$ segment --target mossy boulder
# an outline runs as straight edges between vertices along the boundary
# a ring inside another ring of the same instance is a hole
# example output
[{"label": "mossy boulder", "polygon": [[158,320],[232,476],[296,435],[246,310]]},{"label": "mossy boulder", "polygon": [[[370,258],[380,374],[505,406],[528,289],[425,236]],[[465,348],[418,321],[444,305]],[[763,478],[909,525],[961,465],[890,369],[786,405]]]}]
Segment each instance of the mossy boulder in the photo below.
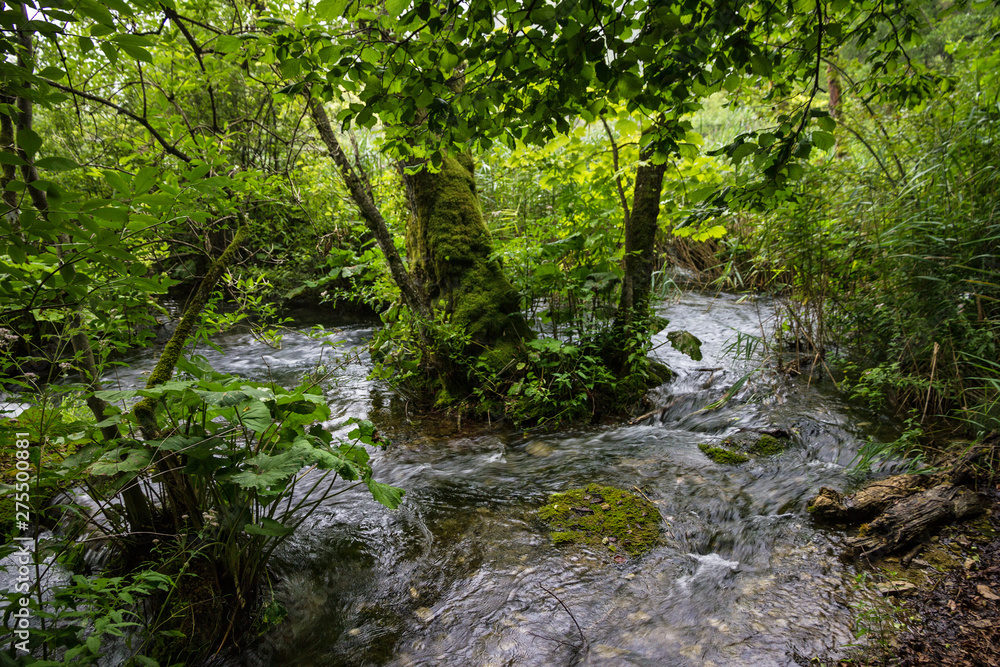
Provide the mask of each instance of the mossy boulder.
[{"label": "mossy boulder", "polygon": [[715,462],[727,465],[738,465],[746,462],[753,458],[771,456],[783,452],[791,442],[786,433],[782,431],[771,433],[752,431],[741,431],[726,438],[716,445],[706,444],[700,444],[699,449]]},{"label": "mossy boulder", "polygon": [[600,485],[595,483],[583,488],[552,494],[547,504],[538,510],[538,515],[551,529],[550,536],[555,544],[570,543],[584,544],[593,548],[620,555],[638,556],[652,549],[660,540],[662,518],[656,507],[646,499],[614,487]]},{"label": "mossy boulder", "polygon": [[714,462],[726,465],[738,465],[746,462],[750,460],[748,456],[739,452],[704,443],[699,445],[699,449]]}]

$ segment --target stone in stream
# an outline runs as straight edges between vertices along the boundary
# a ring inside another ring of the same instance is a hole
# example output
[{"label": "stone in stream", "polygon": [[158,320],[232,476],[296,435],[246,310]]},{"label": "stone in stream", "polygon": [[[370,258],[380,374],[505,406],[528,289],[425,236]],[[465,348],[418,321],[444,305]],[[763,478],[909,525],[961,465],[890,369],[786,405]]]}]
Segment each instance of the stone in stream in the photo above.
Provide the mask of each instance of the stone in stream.
[{"label": "stone in stream", "polygon": [[616,554],[615,561],[621,562],[618,557],[624,554],[634,557],[652,549],[660,540],[662,518],[656,507],[646,499],[618,488],[596,484],[591,484],[584,488],[552,494],[547,504],[538,510],[538,517],[551,528],[550,536],[556,544],[569,543],[585,544],[593,548]]},{"label": "stone in stream", "polygon": [[782,430],[766,431],[759,431],[743,430],[722,440],[717,446],[705,443],[699,445],[699,449],[712,460],[719,464],[738,465],[757,457],[769,456],[783,452],[790,443],[788,433]]}]

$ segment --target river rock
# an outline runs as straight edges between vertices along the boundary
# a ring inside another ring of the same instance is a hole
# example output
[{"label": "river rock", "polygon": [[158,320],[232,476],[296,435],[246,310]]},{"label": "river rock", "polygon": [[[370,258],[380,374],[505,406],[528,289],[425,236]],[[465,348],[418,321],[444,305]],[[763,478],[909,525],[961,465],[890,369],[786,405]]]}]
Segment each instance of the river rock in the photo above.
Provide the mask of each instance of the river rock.
[{"label": "river rock", "polygon": [[552,494],[547,504],[538,510],[538,517],[551,528],[550,536],[555,543],[580,543],[615,555],[615,561],[620,562],[618,555],[638,556],[649,550],[659,542],[662,522],[662,518],[658,510],[649,500],[618,488],[596,484],[591,484],[584,488]]},{"label": "river rock", "polygon": [[712,460],[719,464],[738,465],[748,461],[752,458],[769,456],[783,452],[790,443],[789,434],[783,430],[776,429],[768,431],[743,430],[726,438],[716,445],[705,443],[699,445],[699,449]]},{"label": "river rock", "polygon": [[910,582],[901,580],[887,582],[876,584],[876,589],[884,596],[892,596],[903,597],[913,595],[917,591],[918,587],[914,584]]}]

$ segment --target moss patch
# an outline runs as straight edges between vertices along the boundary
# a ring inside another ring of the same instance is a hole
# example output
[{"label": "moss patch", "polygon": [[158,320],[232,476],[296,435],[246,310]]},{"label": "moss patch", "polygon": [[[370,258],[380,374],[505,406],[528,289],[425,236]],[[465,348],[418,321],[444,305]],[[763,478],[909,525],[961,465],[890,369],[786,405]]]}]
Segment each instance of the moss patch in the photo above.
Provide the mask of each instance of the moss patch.
[{"label": "moss patch", "polygon": [[624,553],[630,556],[638,556],[654,547],[659,541],[662,518],[656,507],[647,500],[617,488],[595,484],[591,484],[582,489],[576,489],[551,495],[547,504],[538,510],[538,516],[552,528],[550,535],[555,543],[579,543],[614,553]]},{"label": "moss patch", "polygon": [[781,453],[786,447],[779,439],[767,434],[761,434],[758,440],[749,446],[748,451],[752,454],[760,456],[768,456]]},{"label": "moss patch", "polygon": [[714,462],[726,465],[738,465],[750,461],[749,457],[741,453],[704,443],[698,445],[699,449]]},{"label": "moss patch", "polygon": [[781,453],[787,448],[790,441],[786,438],[779,438],[769,434],[752,431],[741,431],[723,440],[719,445],[701,444],[698,448],[715,462],[722,464],[737,465],[756,457],[769,456]]},{"label": "moss patch", "polygon": [[413,177],[416,214],[407,225],[407,247],[417,276],[424,281],[425,288],[445,317],[466,331],[474,343],[488,347],[501,340],[514,341],[531,335],[520,309],[520,296],[506,278],[498,262],[492,258],[493,246],[479,207],[470,156],[462,154],[458,159],[445,156],[440,171],[433,173],[426,168]]}]

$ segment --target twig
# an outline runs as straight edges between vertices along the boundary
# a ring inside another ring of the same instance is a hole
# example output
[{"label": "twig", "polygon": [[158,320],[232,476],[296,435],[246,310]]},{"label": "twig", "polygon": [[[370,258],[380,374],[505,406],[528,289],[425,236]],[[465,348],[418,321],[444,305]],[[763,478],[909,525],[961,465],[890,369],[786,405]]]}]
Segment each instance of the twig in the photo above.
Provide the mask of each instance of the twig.
[{"label": "twig", "polygon": [[563,608],[570,617],[579,633],[581,641],[579,648],[583,648],[587,646],[588,643],[580,625],[574,615],[569,608],[563,601],[563,600],[552,591],[540,583],[539,582],[539,587],[554,598]]},{"label": "twig", "polygon": [[653,501],[650,500],[643,492],[639,487],[635,486],[633,486],[633,487],[646,501],[651,503],[651,505]]}]

